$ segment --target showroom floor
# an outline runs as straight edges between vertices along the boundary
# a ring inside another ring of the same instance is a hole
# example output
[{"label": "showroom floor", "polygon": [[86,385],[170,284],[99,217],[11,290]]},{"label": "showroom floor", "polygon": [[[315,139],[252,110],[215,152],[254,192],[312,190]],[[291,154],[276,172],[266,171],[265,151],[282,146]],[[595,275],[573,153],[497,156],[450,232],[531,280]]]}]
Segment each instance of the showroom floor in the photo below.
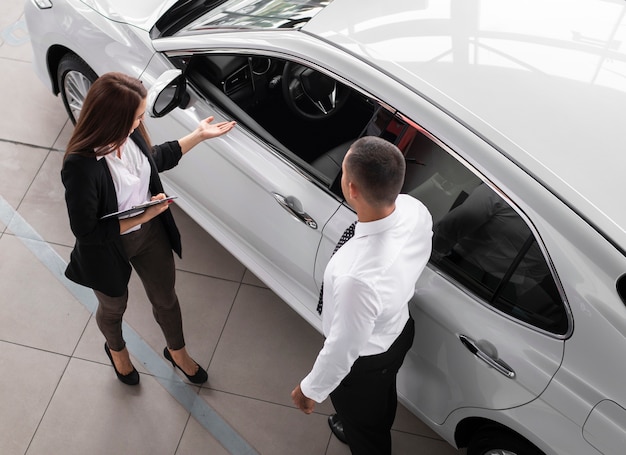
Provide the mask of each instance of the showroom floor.
[{"label": "showroom floor", "polygon": [[[307,417],[293,407],[289,393],[306,373],[322,344],[322,337],[181,211],[173,207],[183,238],[184,260],[177,261],[177,289],[183,309],[187,345],[192,355],[209,372],[209,382],[201,388],[186,383],[162,357],[164,342],[136,276],[131,283],[131,296],[124,331],[134,362],[141,374],[140,387],[127,387],[117,380],[103,348],[103,340],[92,315],[95,305],[93,293],[68,282],[62,275],[74,239],[69,229],[59,172],[65,145],[72,131],[60,99],[54,97],[32,71],[30,46],[22,15],[24,0],[3,0],[0,4],[0,210],[0,424],[0,452],[4,455],[23,454],[142,454],[159,455],[206,454],[331,455],[349,454],[349,450],[332,436],[326,421],[333,408],[329,401],[319,406],[314,414]],[[459,454],[401,406],[393,430],[394,454]]]}]

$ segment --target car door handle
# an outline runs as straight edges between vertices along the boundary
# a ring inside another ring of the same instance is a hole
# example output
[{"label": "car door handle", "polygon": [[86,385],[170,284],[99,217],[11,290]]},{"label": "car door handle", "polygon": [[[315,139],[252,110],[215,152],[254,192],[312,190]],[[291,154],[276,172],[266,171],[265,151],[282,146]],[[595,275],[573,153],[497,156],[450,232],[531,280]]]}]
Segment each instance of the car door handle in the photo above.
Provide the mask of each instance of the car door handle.
[{"label": "car door handle", "polygon": [[470,338],[460,333],[459,338],[463,345],[478,358],[494,369],[508,378],[513,379],[516,375],[515,373],[506,363],[499,359],[494,358],[483,350]]},{"label": "car door handle", "polygon": [[313,229],[317,229],[317,224],[315,220],[306,213],[303,209],[302,205],[298,199],[292,196],[285,197],[277,193],[273,192],[274,197],[282,207],[286,210],[294,217],[300,221],[304,222],[308,226]]}]

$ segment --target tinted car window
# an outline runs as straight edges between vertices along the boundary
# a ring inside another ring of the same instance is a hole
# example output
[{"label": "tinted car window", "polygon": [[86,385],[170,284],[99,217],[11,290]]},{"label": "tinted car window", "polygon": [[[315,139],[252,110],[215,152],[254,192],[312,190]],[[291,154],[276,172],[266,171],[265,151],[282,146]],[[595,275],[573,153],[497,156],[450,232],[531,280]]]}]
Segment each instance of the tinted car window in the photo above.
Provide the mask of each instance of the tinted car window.
[{"label": "tinted car window", "polygon": [[432,263],[499,310],[524,322],[553,333],[564,334],[568,327],[565,308],[544,256],[531,230],[521,216],[500,196],[457,160],[425,135],[416,130],[414,137],[404,150],[407,161],[407,179],[403,190],[422,201],[433,214],[434,229]]},{"label": "tinted car window", "polygon": [[150,33],[153,39],[178,33],[182,35],[191,35],[222,28],[251,29],[271,29],[300,28],[325,7],[330,1],[314,0],[289,2],[272,0],[180,0],[173,5],[156,23]]}]

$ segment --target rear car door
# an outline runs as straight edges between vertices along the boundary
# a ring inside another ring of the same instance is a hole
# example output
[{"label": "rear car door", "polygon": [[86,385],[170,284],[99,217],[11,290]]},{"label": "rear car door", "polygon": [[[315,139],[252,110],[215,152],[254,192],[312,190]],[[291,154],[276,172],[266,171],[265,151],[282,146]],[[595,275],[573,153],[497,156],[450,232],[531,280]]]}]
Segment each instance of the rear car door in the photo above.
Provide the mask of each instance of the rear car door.
[{"label": "rear car door", "polygon": [[397,114],[380,133],[400,146],[407,160],[407,174],[403,191],[422,201],[430,210],[434,222],[433,255],[417,286],[416,295],[409,305],[416,324],[415,340],[398,377],[399,392],[411,409],[434,424],[442,424],[455,409],[466,407],[501,409],[523,405],[539,396],[549,383],[561,364],[565,338],[569,335],[571,318],[553,276],[546,252],[530,222],[508,198],[446,146],[409,119]]}]

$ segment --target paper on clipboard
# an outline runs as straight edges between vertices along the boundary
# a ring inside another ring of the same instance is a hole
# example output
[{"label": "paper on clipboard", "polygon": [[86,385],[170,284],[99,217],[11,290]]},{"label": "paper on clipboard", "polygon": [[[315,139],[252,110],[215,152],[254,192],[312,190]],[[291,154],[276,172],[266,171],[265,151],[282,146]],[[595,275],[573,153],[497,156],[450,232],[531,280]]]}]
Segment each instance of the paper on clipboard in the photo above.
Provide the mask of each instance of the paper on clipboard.
[{"label": "paper on clipboard", "polygon": [[167,198],[150,201],[136,206],[134,206],[129,209],[124,210],[111,213],[105,215],[100,218],[101,220],[110,218],[115,217],[120,218],[133,216],[143,212],[147,208],[154,205],[162,203],[170,202],[178,197],[176,196],[168,196]]}]

